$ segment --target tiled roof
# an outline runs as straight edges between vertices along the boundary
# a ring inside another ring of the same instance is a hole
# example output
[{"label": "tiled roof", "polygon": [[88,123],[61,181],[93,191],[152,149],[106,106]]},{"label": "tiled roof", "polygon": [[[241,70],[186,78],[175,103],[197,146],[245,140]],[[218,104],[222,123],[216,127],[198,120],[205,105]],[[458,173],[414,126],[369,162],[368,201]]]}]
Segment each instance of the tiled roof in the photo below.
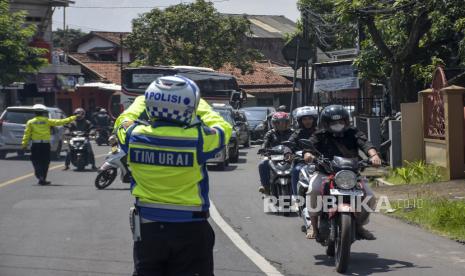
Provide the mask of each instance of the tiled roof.
[{"label": "tiled roof", "polygon": [[292,86],[292,82],[276,73],[272,70],[273,64],[268,62],[255,62],[253,65],[254,71],[252,74],[248,74],[242,75],[240,69],[235,67],[231,65],[227,65],[218,70],[221,72],[233,75],[235,76],[240,86],[245,87],[258,86],[262,87],[267,85],[271,87],[276,85],[283,86]]},{"label": "tiled roof", "polygon": [[[280,87],[276,88],[254,88],[244,89],[245,92],[249,94],[259,94],[278,93],[292,93],[293,91],[292,87]],[[296,93],[300,93],[299,89],[296,89]]]},{"label": "tiled roof", "polygon": [[121,33],[123,35],[123,39],[126,39],[130,33],[128,32],[109,32],[97,31],[93,31],[89,34],[93,34],[109,41],[117,45],[120,45],[120,37]]},{"label": "tiled roof", "polygon": [[117,84],[121,84],[121,73],[120,66],[121,66],[119,62],[103,61],[97,61],[93,60],[85,54],[74,53],[69,55],[70,58],[74,60],[79,64],[89,70],[98,77],[98,81],[108,81]]}]

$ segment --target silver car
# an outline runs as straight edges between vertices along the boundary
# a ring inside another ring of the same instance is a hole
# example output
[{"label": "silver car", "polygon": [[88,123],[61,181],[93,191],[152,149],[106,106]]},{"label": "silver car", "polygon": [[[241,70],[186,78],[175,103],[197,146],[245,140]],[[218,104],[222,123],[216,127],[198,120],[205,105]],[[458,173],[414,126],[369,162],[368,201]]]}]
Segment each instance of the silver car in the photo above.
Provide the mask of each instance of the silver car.
[{"label": "silver car", "polygon": [[[4,111],[0,117],[0,159],[4,159],[7,153],[12,152],[17,152],[19,156],[24,155],[24,151],[21,148],[21,144],[27,121],[36,116],[32,106],[16,106],[14,107],[9,107]],[[63,143],[64,127],[51,127],[51,144],[52,158],[59,158],[62,148]],[[48,115],[49,119],[61,119],[66,118],[62,110],[58,108],[47,107]]]}]

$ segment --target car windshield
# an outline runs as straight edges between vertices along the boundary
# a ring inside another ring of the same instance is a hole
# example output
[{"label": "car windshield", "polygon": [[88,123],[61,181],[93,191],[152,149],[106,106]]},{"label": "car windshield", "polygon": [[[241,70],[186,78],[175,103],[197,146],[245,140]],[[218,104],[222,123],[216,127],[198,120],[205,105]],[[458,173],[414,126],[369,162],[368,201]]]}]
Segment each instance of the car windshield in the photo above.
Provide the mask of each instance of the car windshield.
[{"label": "car windshield", "polygon": [[7,110],[3,117],[1,119],[5,122],[9,123],[22,124],[26,124],[28,120],[32,119],[35,115],[34,111],[32,110]]},{"label": "car windshield", "polygon": [[226,121],[232,125],[234,125],[234,121],[232,117],[231,116],[231,112],[227,110],[223,109],[215,109],[215,111],[219,113]]},{"label": "car windshield", "polygon": [[267,114],[267,110],[263,109],[264,110],[243,110],[245,113],[248,120],[255,121],[261,121],[266,119]]}]

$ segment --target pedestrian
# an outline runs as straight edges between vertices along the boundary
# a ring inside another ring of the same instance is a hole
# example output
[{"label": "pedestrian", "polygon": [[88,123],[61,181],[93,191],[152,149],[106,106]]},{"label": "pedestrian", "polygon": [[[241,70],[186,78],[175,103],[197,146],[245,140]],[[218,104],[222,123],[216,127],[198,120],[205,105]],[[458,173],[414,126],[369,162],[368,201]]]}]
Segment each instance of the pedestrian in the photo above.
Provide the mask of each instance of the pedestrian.
[{"label": "pedestrian", "polygon": [[[170,76],[159,78],[149,86],[144,96],[139,97],[128,110],[119,117],[115,126],[122,149],[128,154],[128,164],[131,168],[132,186],[132,194],[136,199],[135,207],[131,211],[131,227],[133,231],[135,276],[187,275],[213,276],[213,259],[214,233],[208,221],[209,213],[209,185],[206,161],[213,157],[225,147],[232,133],[232,127],[204,101],[200,99],[200,90],[194,82],[183,77]],[[146,112],[149,123],[133,122]]]},{"label": "pedestrian", "polygon": [[46,185],[51,183],[46,180],[50,161],[50,141],[51,137],[50,130],[51,127],[65,125],[75,120],[77,116],[72,116],[65,119],[48,119],[48,112],[45,106],[41,104],[37,104],[33,106],[35,117],[26,122],[26,127],[22,141],[22,146],[23,150],[27,149],[29,142],[32,142],[31,149],[31,161],[34,167],[35,175],[39,181],[38,185]]}]

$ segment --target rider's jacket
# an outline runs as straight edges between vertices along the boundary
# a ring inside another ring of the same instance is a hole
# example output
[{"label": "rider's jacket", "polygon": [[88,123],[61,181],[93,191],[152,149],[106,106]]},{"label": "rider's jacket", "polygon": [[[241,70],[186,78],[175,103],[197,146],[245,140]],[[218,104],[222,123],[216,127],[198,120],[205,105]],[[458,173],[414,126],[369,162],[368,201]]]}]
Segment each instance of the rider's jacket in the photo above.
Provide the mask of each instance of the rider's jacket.
[{"label": "rider's jacket", "polygon": [[[324,155],[324,157],[332,159],[335,156],[350,158],[358,158],[359,156],[358,150],[362,150],[367,156],[369,150],[375,148],[372,143],[368,140],[367,136],[361,131],[354,127],[350,127],[340,136],[336,136],[332,133],[323,129],[315,132],[309,140],[320,153]],[[311,152],[311,150],[304,150],[304,152]]]},{"label": "rider's jacket", "polygon": [[292,150],[301,150],[303,149],[298,142],[302,139],[310,139],[310,138],[315,131],[315,128],[301,128],[297,130],[290,136],[289,141],[295,143],[296,147]]},{"label": "rider's jacket", "polygon": [[220,152],[229,141],[232,131],[232,126],[228,123],[206,103],[202,100],[199,106],[199,123],[186,127],[171,122],[157,121],[150,124],[135,123],[129,126],[123,121],[136,120],[145,110],[144,96],[138,98],[129,109],[124,112],[116,121],[123,126],[118,128],[118,137],[123,150],[128,153],[128,163],[132,178],[131,188],[143,220],[152,221],[177,222],[185,222],[205,220],[208,218],[209,202],[209,182],[206,161]]},{"label": "rider's jacket", "polygon": [[25,132],[23,136],[22,142],[22,146],[26,147],[30,140],[34,141],[49,142],[51,138],[50,128],[54,126],[59,126],[67,124],[75,120],[77,116],[73,116],[63,119],[50,119],[46,117],[42,116],[37,116],[27,121],[26,126]]},{"label": "rider's jacket", "polygon": [[87,134],[89,133],[92,127],[92,126],[91,122],[85,119],[80,119],[82,120],[77,120],[73,122],[70,126],[69,130],[72,132],[73,131],[81,131],[86,133]]},{"label": "rider's jacket", "polygon": [[280,145],[283,141],[288,141],[291,136],[293,132],[292,130],[280,131],[278,131],[274,129],[272,129],[267,132],[264,137],[264,141],[261,148],[265,149],[272,148],[272,147]]}]

